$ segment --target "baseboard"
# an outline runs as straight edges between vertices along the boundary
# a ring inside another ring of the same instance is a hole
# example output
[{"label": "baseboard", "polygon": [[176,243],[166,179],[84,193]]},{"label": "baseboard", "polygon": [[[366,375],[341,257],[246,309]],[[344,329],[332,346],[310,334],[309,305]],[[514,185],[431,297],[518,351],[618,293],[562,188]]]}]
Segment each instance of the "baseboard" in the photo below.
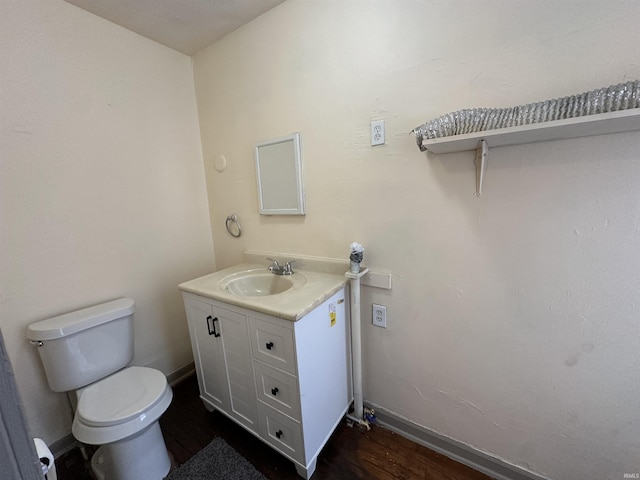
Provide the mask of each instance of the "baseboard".
[{"label": "baseboard", "polygon": [[195,367],[194,362],[191,362],[186,365],[182,367],[167,375],[167,381],[170,386],[174,386],[189,377],[195,373]]},{"label": "baseboard", "polygon": [[374,408],[377,421],[380,425],[413,441],[498,480],[549,480],[492,456],[416,424],[375,404],[366,402],[367,407]]},{"label": "baseboard", "polygon": [[60,456],[78,446],[79,444],[72,434],[68,434],[57,441],[51,443],[48,447],[54,457],[54,459],[58,459]]}]

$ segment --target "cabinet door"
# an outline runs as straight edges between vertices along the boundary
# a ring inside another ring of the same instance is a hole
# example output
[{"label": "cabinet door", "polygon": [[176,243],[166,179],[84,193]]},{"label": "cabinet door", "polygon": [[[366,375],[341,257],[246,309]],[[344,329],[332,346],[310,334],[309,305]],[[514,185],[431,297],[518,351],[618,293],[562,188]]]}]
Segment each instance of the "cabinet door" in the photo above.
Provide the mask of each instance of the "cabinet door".
[{"label": "cabinet door", "polygon": [[257,400],[249,337],[248,333],[247,316],[225,308],[214,306],[212,311],[219,320],[221,337],[223,346],[230,399],[230,407],[227,413],[244,426],[255,432],[259,430],[257,422]]},{"label": "cabinet door", "polygon": [[185,305],[193,351],[196,370],[201,396],[215,407],[227,412],[229,403],[229,392],[223,348],[220,331],[220,320],[215,316],[211,305],[207,303],[191,298],[185,298]]}]

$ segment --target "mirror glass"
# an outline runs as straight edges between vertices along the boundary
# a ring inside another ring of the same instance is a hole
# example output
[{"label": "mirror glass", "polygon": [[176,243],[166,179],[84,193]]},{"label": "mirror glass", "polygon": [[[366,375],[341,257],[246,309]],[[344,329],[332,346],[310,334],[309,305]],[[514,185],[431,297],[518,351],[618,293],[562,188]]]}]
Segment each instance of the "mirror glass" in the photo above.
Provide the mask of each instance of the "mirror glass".
[{"label": "mirror glass", "polygon": [[255,148],[255,155],[258,189],[259,209],[261,215],[305,215],[302,173],[300,133],[295,133],[290,135],[267,141],[258,143]]}]

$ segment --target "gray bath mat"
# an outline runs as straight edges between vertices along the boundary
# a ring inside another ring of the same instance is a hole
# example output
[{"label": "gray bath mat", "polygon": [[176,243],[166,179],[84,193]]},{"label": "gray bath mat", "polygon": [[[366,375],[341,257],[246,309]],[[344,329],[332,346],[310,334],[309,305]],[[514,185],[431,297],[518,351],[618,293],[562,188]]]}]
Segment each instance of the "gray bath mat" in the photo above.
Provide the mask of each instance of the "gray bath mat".
[{"label": "gray bath mat", "polygon": [[243,457],[230,446],[221,437],[216,437],[203,449],[185,463],[170,473],[166,480],[195,480],[204,479],[245,480],[268,480],[259,472]]}]

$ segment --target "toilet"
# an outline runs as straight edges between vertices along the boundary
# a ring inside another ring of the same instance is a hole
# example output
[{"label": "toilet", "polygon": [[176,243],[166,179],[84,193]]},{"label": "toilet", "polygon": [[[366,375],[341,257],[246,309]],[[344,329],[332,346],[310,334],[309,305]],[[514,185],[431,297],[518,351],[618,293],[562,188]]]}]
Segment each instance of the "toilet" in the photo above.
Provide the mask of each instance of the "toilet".
[{"label": "toilet", "polygon": [[121,298],[109,302],[68,313],[31,324],[27,329],[27,338],[38,348],[50,389],[56,392],[75,392],[76,406],[72,427],[73,436],[82,443],[100,446],[91,460],[92,470],[98,480],[160,480],[168,474],[171,464],[158,421],[171,403],[173,393],[163,373],[151,368],[128,365],[133,358],[133,326],[134,300]]}]

